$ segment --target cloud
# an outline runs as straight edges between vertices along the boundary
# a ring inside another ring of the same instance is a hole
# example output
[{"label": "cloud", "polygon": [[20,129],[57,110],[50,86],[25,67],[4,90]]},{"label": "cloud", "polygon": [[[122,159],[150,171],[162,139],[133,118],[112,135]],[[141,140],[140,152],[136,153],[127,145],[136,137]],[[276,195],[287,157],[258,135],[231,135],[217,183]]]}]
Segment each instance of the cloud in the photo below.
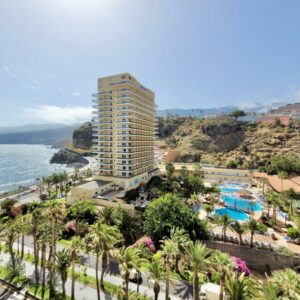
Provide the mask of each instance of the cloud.
[{"label": "cloud", "polygon": [[80,97],[83,95],[79,92],[73,92],[72,95],[74,97]]},{"label": "cloud", "polygon": [[23,112],[25,113],[27,118],[34,119],[36,123],[60,123],[68,125],[76,124],[85,122],[91,120],[92,114],[92,110],[90,107],[70,106],[64,106],[64,107],[49,105],[38,105],[40,106],[24,108]]},{"label": "cloud", "polygon": [[17,74],[13,72],[10,68],[6,66],[2,66],[2,71],[9,77],[13,78],[17,77]]}]

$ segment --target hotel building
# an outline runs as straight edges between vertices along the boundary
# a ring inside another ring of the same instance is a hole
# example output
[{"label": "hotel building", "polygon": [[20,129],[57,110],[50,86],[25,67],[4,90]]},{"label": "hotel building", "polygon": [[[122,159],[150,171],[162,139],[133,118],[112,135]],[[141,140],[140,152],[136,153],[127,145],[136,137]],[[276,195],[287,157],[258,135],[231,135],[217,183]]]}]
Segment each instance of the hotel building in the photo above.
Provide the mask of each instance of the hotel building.
[{"label": "hotel building", "polygon": [[112,181],[117,184],[127,189],[138,186],[140,182],[146,181],[155,173],[154,156],[154,145],[156,130],[156,109],[153,92],[141,84],[131,75],[127,73],[100,78],[98,80],[98,93],[93,94],[93,150],[99,162],[99,171],[98,175],[99,179]]}]

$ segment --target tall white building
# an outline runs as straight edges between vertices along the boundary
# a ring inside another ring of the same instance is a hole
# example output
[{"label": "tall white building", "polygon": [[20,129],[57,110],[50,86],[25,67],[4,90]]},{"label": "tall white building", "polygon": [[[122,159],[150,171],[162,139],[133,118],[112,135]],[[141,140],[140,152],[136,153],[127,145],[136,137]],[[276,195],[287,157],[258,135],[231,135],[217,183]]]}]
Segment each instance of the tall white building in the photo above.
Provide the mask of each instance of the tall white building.
[{"label": "tall white building", "polygon": [[99,160],[99,175],[102,179],[115,181],[118,184],[126,188],[137,186],[140,182],[148,180],[152,176],[155,171],[154,158],[154,145],[156,130],[156,109],[153,92],[141,84],[131,75],[127,73],[100,78],[98,80],[98,93],[94,94],[93,105],[93,146],[94,152]]}]

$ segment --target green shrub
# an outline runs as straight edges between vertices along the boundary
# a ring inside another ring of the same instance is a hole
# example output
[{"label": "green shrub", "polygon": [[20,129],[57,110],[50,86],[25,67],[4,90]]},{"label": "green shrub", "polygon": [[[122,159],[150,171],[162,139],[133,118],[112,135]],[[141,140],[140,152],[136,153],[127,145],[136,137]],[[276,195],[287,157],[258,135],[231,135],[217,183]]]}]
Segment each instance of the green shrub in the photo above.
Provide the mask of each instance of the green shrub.
[{"label": "green shrub", "polygon": [[295,239],[300,237],[300,234],[298,230],[293,227],[291,227],[287,229],[287,234],[290,238]]},{"label": "green shrub", "polygon": [[277,248],[276,251],[277,252],[284,255],[291,256],[293,255],[293,252],[291,250],[284,246],[281,246]]},{"label": "green shrub", "polygon": [[227,168],[236,169],[238,166],[238,162],[235,160],[229,160],[231,161],[227,162],[226,166]]}]

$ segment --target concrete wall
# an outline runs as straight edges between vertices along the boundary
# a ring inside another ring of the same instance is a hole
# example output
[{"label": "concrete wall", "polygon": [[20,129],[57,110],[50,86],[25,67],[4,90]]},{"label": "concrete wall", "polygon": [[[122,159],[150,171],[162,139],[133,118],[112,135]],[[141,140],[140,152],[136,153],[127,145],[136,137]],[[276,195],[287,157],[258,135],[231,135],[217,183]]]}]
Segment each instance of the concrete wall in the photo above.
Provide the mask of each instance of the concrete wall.
[{"label": "concrete wall", "polygon": [[300,265],[300,257],[294,256],[288,256],[266,250],[262,250],[238,245],[213,241],[205,241],[204,243],[210,248],[219,250],[227,253],[232,256],[236,256],[246,261],[248,265],[251,270],[255,270],[263,273],[284,268],[293,268]]}]

